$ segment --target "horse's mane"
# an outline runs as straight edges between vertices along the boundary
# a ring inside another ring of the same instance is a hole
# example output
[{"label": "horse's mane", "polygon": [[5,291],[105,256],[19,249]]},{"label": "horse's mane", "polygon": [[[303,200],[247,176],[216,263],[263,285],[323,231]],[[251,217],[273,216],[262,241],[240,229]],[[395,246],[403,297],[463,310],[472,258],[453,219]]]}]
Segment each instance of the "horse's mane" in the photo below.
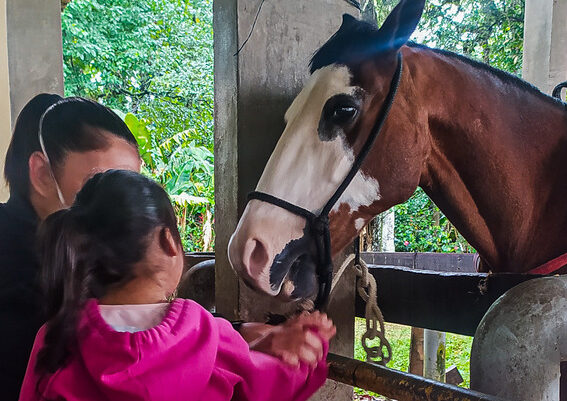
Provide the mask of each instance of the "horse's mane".
[{"label": "horse's mane", "polygon": [[473,59],[463,55],[446,50],[431,48],[425,45],[412,42],[408,42],[406,46],[410,47],[428,50],[441,55],[461,61],[475,68],[488,72],[498,78],[504,83],[513,85],[527,92],[540,97],[564,108],[567,109],[567,103],[565,103],[561,100],[548,95],[542,92],[538,88],[526,81],[510,73],[493,67],[485,63]]}]

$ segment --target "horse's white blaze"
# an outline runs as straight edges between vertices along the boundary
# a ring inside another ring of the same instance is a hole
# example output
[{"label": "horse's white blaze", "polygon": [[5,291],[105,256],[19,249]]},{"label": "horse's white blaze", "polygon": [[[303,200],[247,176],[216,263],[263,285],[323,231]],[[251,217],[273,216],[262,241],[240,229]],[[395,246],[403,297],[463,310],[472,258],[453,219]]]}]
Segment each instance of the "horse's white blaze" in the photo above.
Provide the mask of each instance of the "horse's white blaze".
[{"label": "horse's white blaze", "polygon": [[[324,105],[329,98],[338,94],[351,94],[358,88],[350,85],[351,75],[347,67],[333,65],[317,70],[286,112],[285,118],[287,125],[258,183],[257,190],[268,193],[316,213],[320,210],[338,187],[350,169],[354,160],[354,155],[344,138],[340,136],[330,141],[322,141],[318,135],[318,126]],[[336,206],[346,202],[352,211],[357,210],[360,206],[370,204],[378,196],[378,183],[373,179],[365,176],[359,172],[347,190],[342,196]]]}]

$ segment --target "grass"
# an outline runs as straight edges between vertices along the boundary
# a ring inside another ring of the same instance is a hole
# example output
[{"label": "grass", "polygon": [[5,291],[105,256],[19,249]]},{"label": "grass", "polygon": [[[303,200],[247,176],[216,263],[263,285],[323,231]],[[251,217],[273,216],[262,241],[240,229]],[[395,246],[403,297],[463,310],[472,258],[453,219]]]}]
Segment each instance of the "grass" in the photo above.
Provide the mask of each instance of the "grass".
[{"label": "grass", "polygon": [[[465,336],[447,333],[446,338],[446,367],[456,365],[464,380],[461,386],[469,388],[470,384],[469,361],[472,342],[472,337]],[[392,360],[388,363],[388,367],[406,372],[408,371],[411,330],[410,326],[405,326],[386,323],[386,336],[392,347]],[[355,349],[354,353],[355,359],[361,360],[365,360],[366,356],[360,339],[366,328],[364,319],[357,318],[355,325]],[[355,394],[378,397],[374,394],[360,389],[355,389]],[[367,396],[363,399],[370,399]]]}]

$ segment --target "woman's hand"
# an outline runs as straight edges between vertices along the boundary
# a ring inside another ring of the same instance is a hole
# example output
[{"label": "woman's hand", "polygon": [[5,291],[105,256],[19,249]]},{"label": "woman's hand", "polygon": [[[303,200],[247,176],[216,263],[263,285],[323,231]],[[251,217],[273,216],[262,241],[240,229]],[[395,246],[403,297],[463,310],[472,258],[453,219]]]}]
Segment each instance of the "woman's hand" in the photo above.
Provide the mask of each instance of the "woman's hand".
[{"label": "woman's hand", "polygon": [[[323,344],[322,340],[327,341],[331,339],[336,333],[336,329],[332,322],[324,313],[315,312],[313,313],[304,313],[287,321],[283,324],[278,326],[268,326],[263,335],[249,343],[251,349],[272,355],[293,366],[299,366],[300,361],[314,367],[323,357]],[[258,325],[255,329],[258,333],[260,329]]]}]

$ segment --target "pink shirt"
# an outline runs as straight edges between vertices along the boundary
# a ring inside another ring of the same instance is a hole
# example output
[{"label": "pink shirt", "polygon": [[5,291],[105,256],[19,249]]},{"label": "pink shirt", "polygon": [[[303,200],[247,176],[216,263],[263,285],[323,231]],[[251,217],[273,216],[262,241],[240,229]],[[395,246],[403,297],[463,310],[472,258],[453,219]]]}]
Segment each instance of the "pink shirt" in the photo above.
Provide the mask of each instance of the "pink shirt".
[{"label": "pink shirt", "polygon": [[[41,382],[39,389],[47,399],[63,398],[69,401],[113,400],[128,401],[150,400],[155,401],[197,400],[210,401],[243,400],[265,401],[305,400],[325,382],[327,370],[324,358],[313,371],[304,365],[297,369],[289,367],[274,357],[249,350],[248,345],[226,320],[214,317],[207,311],[193,301],[178,299],[171,303],[161,322],[156,326],[145,330],[133,332],[119,332],[110,327],[101,315],[100,308],[95,300],[90,300],[85,307],[79,328],[78,351],[70,359],[68,364]],[[36,338],[20,396],[20,401],[41,400],[36,388],[39,378],[34,371],[36,357],[43,344],[45,326],[40,329]]]}]

